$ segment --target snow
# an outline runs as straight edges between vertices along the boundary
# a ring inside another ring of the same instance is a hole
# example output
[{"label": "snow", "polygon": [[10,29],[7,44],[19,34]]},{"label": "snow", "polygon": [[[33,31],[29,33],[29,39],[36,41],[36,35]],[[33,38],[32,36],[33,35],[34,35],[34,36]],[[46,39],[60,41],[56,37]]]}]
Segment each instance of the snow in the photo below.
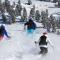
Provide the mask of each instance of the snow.
[{"label": "snow", "polygon": [[3,13],[8,16],[9,15],[8,12]]},{"label": "snow", "polygon": [[35,45],[34,41],[38,41],[39,37],[41,36],[44,31],[46,31],[46,29],[41,28],[37,28],[34,33],[30,34],[29,35],[25,29],[24,31],[23,24],[17,23],[14,24],[10,25],[5,25],[6,27],[6,29],[11,37],[11,39],[7,39],[5,36],[4,38],[1,42],[0,40],[0,60],[34,60],[32,59],[37,60],[41,60],[39,59],[44,60],[56,60],[60,58],[60,48],[59,47],[60,43],[59,38],[60,40],[60,35],[57,35],[53,33],[48,33],[48,36],[53,43],[54,45],[54,50],[49,44],[49,49],[48,47],[49,51],[48,54],[46,56],[42,56],[38,54],[39,50],[39,49],[38,45]]},{"label": "snow", "polygon": [[46,11],[46,9],[48,9],[49,17],[51,14],[60,13],[60,8],[55,7],[55,3],[48,2],[40,1],[35,1],[31,3],[33,4],[31,5],[26,5],[22,3],[22,6],[25,7],[27,11],[27,15],[29,16],[30,11],[34,4],[35,6],[35,10],[39,10],[41,15],[41,11]]},{"label": "snow", "polygon": [[[0,41],[0,60],[57,60],[58,59],[59,60],[60,58],[60,46],[59,48],[60,44],[60,40],[58,39],[60,39],[60,35],[58,35],[55,33],[48,33],[48,37],[52,42],[54,44],[54,48],[52,48],[49,44],[48,47],[48,53],[47,54],[43,56],[44,55],[40,55],[38,54],[40,50],[38,44],[35,44],[34,41],[38,41],[40,36],[43,35],[41,34],[47,30],[42,28],[37,28],[34,32],[29,34],[26,29],[25,31],[24,28],[24,24],[22,23],[16,23],[9,25],[5,25],[6,29],[8,32],[8,33],[11,37],[11,39],[6,38],[6,35],[3,40]],[[49,14],[60,12],[60,8],[50,8],[55,6],[54,5],[53,3],[43,2],[34,2],[33,5],[35,4],[36,5],[36,9],[41,9],[41,11],[47,9],[48,7],[49,11]],[[26,6],[27,12],[28,10],[28,14],[29,16],[29,12],[32,6],[31,4],[30,6],[22,4],[25,8]],[[41,23],[37,23],[36,21],[37,27],[43,27],[43,26]],[[19,16],[18,18],[20,18]]]},{"label": "snow", "polygon": [[37,27],[43,28],[43,24],[38,22],[34,21],[35,22]]},{"label": "snow", "polygon": [[16,19],[18,21],[20,21],[21,17],[22,16],[17,16]]}]

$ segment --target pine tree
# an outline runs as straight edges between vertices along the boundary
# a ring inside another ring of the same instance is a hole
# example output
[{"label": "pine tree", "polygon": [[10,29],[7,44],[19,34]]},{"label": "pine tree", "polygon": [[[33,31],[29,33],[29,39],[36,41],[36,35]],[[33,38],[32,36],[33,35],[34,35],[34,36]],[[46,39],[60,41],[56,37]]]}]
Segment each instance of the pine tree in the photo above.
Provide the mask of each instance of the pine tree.
[{"label": "pine tree", "polygon": [[29,17],[33,18],[34,20],[35,18],[35,5],[33,5],[33,8],[31,8]]},{"label": "pine tree", "polygon": [[1,0],[0,1],[0,10],[1,12],[2,5]]},{"label": "pine tree", "polygon": [[47,19],[48,17],[48,9],[46,9],[46,15],[45,13]]},{"label": "pine tree", "polygon": [[40,20],[40,15],[39,10],[36,10],[35,16],[35,20],[38,21]]},{"label": "pine tree", "polygon": [[19,0],[18,3],[20,5],[21,5],[21,1]]},{"label": "pine tree", "polygon": [[42,11],[41,14],[42,23],[43,23],[45,29],[46,27],[46,21],[48,17],[48,10],[46,8],[46,11]]},{"label": "pine tree", "polygon": [[58,2],[56,1],[58,0],[53,0],[54,3]]},{"label": "pine tree", "polygon": [[58,28],[60,28],[60,19],[59,17],[58,24]]},{"label": "pine tree", "polygon": [[5,24],[7,20],[5,14],[4,16],[4,12],[2,15],[2,19]]},{"label": "pine tree", "polygon": [[17,5],[16,8],[16,14],[21,16],[22,7],[21,4],[20,0],[19,0]]},{"label": "pine tree", "polygon": [[26,8],[23,8],[23,14],[21,20],[23,21],[27,21],[27,13]]},{"label": "pine tree", "polygon": [[46,18],[45,11],[42,11],[41,13],[41,17],[42,21],[41,21],[45,29],[46,25]]},{"label": "pine tree", "polygon": [[12,23],[16,22],[15,21],[15,12],[13,8],[11,6],[10,8],[10,12],[9,13],[12,19]]},{"label": "pine tree", "polygon": [[60,0],[58,0],[58,7],[60,7]]},{"label": "pine tree", "polygon": [[6,0],[5,1],[5,7],[8,13],[10,10],[10,1]]},{"label": "pine tree", "polygon": [[28,5],[31,5],[32,4],[31,0],[28,0]]},{"label": "pine tree", "polygon": [[10,6],[10,1],[9,0],[5,0],[5,7]]},{"label": "pine tree", "polygon": [[58,29],[57,31],[57,35],[60,35],[60,31]]},{"label": "pine tree", "polygon": [[55,19],[52,14],[50,17],[50,20],[52,28],[52,32],[56,32],[56,24]]},{"label": "pine tree", "polygon": [[47,32],[50,32],[51,24],[49,18],[47,18],[46,23]]},{"label": "pine tree", "polygon": [[1,13],[5,12],[5,9],[2,2],[1,1],[1,0],[0,1],[0,9]]}]

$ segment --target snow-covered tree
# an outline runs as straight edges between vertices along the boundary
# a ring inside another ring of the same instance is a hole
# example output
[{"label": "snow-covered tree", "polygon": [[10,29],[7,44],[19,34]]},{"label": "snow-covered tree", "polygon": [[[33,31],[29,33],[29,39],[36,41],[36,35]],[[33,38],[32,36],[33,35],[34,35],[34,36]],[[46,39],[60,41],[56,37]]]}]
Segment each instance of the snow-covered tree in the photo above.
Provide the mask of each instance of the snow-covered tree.
[{"label": "snow-covered tree", "polygon": [[24,21],[22,22],[27,21],[27,13],[26,8],[23,8],[23,13],[21,17],[21,21]]},{"label": "snow-covered tree", "polygon": [[55,3],[59,0],[53,0],[54,4]]},{"label": "snow-covered tree", "polygon": [[58,7],[60,7],[60,0],[58,0]]},{"label": "snow-covered tree", "polygon": [[2,5],[1,0],[0,1],[0,10],[1,12]]},{"label": "snow-covered tree", "polygon": [[28,0],[28,5],[31,5],[32,3],[32,1],[30,0]]},{"label": "snow-covered tree", "polygon": [[19,0],[17,5],[16,8],[16,14],[21,16],[22,7],[21,4],[20,0]]},{"label": "snow-covered tree", "polygon": [[33,5],[33,8],[31,8],[29,17],[33,18],[34,20],[35,18],[35,5]]},{"label": "snow-covered tree", "polygon": [[48,17],[48,9],[46,9],[46,15],[45,13],[47,19]]},{"label": "snow-covered tree", "polygon": [[40,20],[40,15],[39,10],[36,10],[35,16],[35,20],[38,21]]},{"label": "snow-covered tree", "polygon": [[3,12],[2,17],[2,19],[5,24],[7,20],[5,14]]},{"label": "snow-covered tree", "polygon": [[51,14],[50,19],[50,20],[52,27],[52,32],[56,32],[56,24],[55,19]]},{"label": "snow-covered tree", "polygon": [[50,32],[51,24],[49,18],[47,18],[46,23],[47,32]]},{"label": "snow-covered tree", "polygon": [[60,35],[60,30],[55,31],[57,32],[57,35]]},{"label": "snow-covered tree", "polygon": [[13,7],[14,8],[15,8],[15,4],[16,5],[14,1],[12,5]]},{"label": "snow-covered tree", "polygon": [[5,0],[5,7],[11,6],[10,5],[10,1],[9,0]]},{"label": "snow-covered tree", "polygon": [[5,7],[8,13],[9,11],[10,13],[10,1],[9,0],[5,0]]},{"label": "snow-covered tree", "polygon": [[46,15],[45,11],[42,11],[41,13],[41,17],[42,21],[41,21],[45,29],[46,27]]},{"label": "snow-covered tree", "polygon": [[0,9],[1,13],[5,12],[5,9],[3,3],[2,4],[1,0],[0,1]]},{"label": "snow-covered tree", "polygon": [[60,28],[60,19],[59,17],[58,24],[58,28]]},{"label": "snow-covered tree", "polygon": [[46,21],[48,17],[48,10],[46,8],[46,11],[42,11],[41,14],[42,23],[43,23],[45,29],[46,27]]},{"label": "snow-covered tree", "polygon": [[10,10],[9,14],[10,14],[12,19],[12,23],[16,22],[15,21],[15,12],[13,8],[11,6]]}]

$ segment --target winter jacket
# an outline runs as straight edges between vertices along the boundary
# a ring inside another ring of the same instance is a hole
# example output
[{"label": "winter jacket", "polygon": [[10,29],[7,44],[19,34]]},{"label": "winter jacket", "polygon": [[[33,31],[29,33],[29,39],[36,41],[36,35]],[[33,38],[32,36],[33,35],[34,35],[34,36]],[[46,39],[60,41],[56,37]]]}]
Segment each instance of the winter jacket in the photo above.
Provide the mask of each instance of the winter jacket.
[{"label": "winter jacket", "polygon": [[46,42],[47,37],[44,35],[40,37],[39,45],[47,45],[47,40]]},{"label": "winter jacket", "polygon": [[7,35],[5,36],[9,37],[6,30],[5,31],[5,27],[2,25],[1,24],[0,31],[0,36],[2,36]]},{"label": "winter jacket", "polygon": [[31,29],[35,30],[36,28],[36,24],[31,20],[27,22],[23,25],[27,25],[27,29],[30,30]]}]

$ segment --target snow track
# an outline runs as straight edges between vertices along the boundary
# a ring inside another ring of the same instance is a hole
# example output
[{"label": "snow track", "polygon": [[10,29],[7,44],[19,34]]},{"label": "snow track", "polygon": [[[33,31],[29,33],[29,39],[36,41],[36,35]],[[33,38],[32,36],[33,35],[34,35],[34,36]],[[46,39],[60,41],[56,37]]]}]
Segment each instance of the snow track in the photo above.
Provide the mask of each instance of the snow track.
[{"label": "snow track", "polygon": [[[60,47],[60,40],[59,42],[60,36],[52,33],[48,33],[48,35],[50,39],[53,43],[54,44],[54,48],[53,50],[51,46],[50,45],[48,49],[50,50],[49,51],[47,55],[45,56],[39,55],[38,52],[39,54],[39,49],[38,45],[35,45],[34,41],[38,41],[39,37],[41,36],[44,31],[47,31],[45,29],[41,28],[36,29],[36,31],[34,33],[30,34],[27,33],[27,31],[22,32],[24,31],[18,31],[17,32],[17,28],[19,30],[19,29],[23,30],[23,24],[15,23],[17,24],[7,25],[6,24],[6,28],[9,33],[11,33],[11,39],[7,39],[5,38],[1,41],[0,42],[0,60],[41,60],[39,59],[44,60],[56,60],[60,58],[59,55],[60,57],[60,50],[59,45]],[[11,31],[15,29],[16,31]],[[11,28],[12,27],[14,28]]]}]

